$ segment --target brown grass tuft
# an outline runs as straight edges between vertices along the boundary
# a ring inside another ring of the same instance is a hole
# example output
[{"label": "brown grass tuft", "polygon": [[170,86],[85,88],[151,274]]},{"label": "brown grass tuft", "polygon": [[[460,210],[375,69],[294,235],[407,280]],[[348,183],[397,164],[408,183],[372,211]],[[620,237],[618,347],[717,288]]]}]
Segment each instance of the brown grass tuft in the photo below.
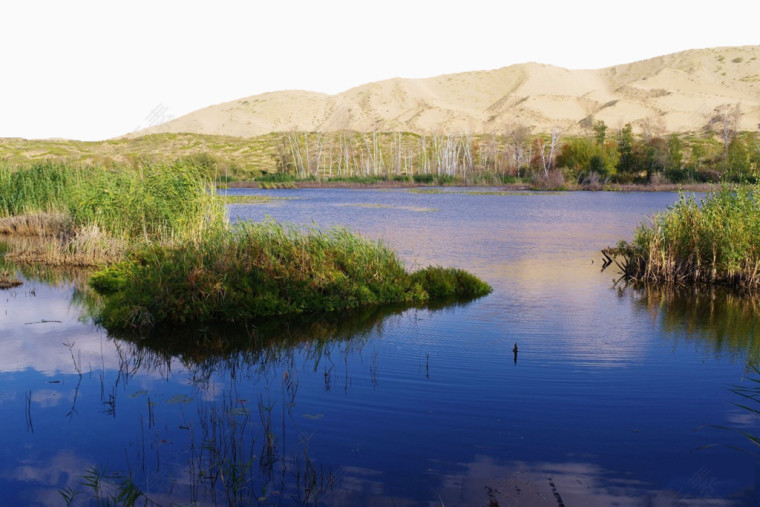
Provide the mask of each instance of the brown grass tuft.
[{"label": "brown grass tuft", "polygon": [[64,213],[41,213],[13,216],[0,218],[0,235],[27,237],[51,237],[67,235],[72,226],[71,221]]}]

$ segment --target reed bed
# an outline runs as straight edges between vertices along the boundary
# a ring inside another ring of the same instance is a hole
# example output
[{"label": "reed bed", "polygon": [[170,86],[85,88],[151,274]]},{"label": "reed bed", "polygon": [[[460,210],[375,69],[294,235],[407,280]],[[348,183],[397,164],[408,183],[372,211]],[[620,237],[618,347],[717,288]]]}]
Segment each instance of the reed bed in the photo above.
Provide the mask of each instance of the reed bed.
[{"label": "reed bed", "polygon": [[227,231],[221,231],[201,242],[188,241],[171,247],[150,247],[132,254],[129,259],[93,274],[91,285],[105,296],[105,306],[99,318],[107,329],[145,328],[161,324],[170,324],[243,321],[260,317],[340,310],[392,303],[417,303],[448,296],[475,297],[488,294],[492,288],[472,275],[457,270],[432,267],[410,274],[393,251],[383,244],[369,240],[340,228],[328,231],[306,230],[269,221],[264,223],[241,223]]},{"label": "reed bed", "polygon": [[224,201],[201,169],[181,163],[170,165],[145,165],[129,171],[100,168],[78,168],[46,162],[23,170],[0,166],[0,231],[29,239],[25,247],[2,254],[9,261],[64,266],[108,266],[91,276],[91,286],[106,297],[98,318],[109,330],[150,327],[159,324],[244,321],[251,318],[311,312],[325,312],[392,303],[418,303],[432,298],[475,297],[489,293],[492,288],[475,277],[458,270],[435,267],[409,274],[397,256],[385,245],[362,238],[344,229],[305,231],[270,221],[263,224],[244,223],[231,227],[227,221]]},{"label": "reed bed", "polygon": [[678,202],[663,212],[652,217],[650,224],[641,224],[636,231],[632,242],[622,242],[611,253],[622,255],[624,261],[620,264],[626,277],[638,281],[659,282],[685,284],[704,284],[723,285],[742,290],[757,291],[760,287],[760,186],[742,186],[734,188],[726,187],[712,193],[698,202],[695,197],[682,195]]},{"label": "reed bed", "polygon": [[197,168],[181,164],[167,165],[146,165],[130,171],[101,168],[81,168],[47,162],[19,170],[0,165],[0,234],[16,236],[42,236],[52,238],[42,249],[15,252],[12,256],[16,261],[41,262],[52,264],[98,265],[119,260],[131,249],[146,243],[165,244],[189,239],[200,240],[206,232],[226,227],[224,203],[216,195],[211,182],[204,178]]}]

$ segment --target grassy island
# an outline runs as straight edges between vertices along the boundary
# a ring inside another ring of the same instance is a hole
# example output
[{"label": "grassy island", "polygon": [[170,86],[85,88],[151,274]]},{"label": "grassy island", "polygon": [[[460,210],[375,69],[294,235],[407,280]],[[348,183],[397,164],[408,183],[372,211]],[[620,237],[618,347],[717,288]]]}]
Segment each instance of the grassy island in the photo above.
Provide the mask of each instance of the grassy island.
[{"label": "grassy island", "polygon": [[492,289],[474,276],[460,270],[431,267],[412,273],[407,272],[395,253],[381,243],[371,241],[343,229],[305,231],[270,221],[265,223],[243,223],[198,242],[187,242],[168,248],[147,248],[133,253],[130,258],[94,274],[90,284],[107,298],[101,319],[108,329],[150,326],[157,323],[180,324],[187,322],[228,322],[269,316],[348,309],[388,303],[417,303],[446,296],[475,297],[489,293]]},{"label": "grassy island", "polygon": [[144,328],[166,324],[232,322],[256,318],[312,312],[326,312],[393,303],[418,303],[446,297],[471,298],[488,294],[492,288],[474,276],[460,270],[434,267],[408,273],[400,259],[385,244],[368,240],[342,228],[329,231],[305,230],[272,222],[228,224],[224,203],[206,174],[196,167],[181,163],[142,166],[135,171],[101,168],[76,168],[51,162],[20,169],[0,168],[0,235],[25,236],[33,238],[21,248],[2,253],[6,261],[98,267],[89,283],[104,299],[98,318],[107,329]]},{"label": "grassy island", "polygon": [[623,260],[620,266],[627,278],[637,281],[685,284],[706,284],[727,286],[741,290],[756,291],[760,288],[760,186],[741,186],[734,188],[725,187],[710,194],[698,202],[694,197],[681,196],[678,202],[662,213],[655,215],[649,224],[643,224],[638,227],[631,243],[622,241],[616,249],[610,249],[610,253],[622,256]]}]

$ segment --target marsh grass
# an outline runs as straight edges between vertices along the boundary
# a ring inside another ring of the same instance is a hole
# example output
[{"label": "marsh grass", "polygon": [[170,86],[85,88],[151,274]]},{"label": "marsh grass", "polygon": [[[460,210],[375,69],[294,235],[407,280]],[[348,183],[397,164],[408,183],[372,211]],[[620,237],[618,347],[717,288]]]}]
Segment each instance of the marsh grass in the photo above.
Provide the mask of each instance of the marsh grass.
[{"label": "marsh grass", "polygon": [[489,285],[457,271],[431,267],[411,275],[393,251],[382,243],[371,241],[341,228],[324,231],[313,229],[306,230],[269,221],[261,224],[242,223],[208,237],[202,242],[185,242],[172,247],[148,247],[131,255],[129,259],[94,274],[90,284],[105,297],[106,302],[99,320],[109,329],[145,328],[158,324],[179,324],[187,322],[242,321],[269,316],[317,312],[328,312],[391,303],[420,303],[434,297],[457,296],[482,296],[492,291]]},{"label": "marsh grass", "polygon": [[199,240],[206,233],[226,226],[224,203],[216,194],[211,184],[196,167],[179,164],[142,166],[133,171],[75,167],[48,162],[26,168],[0,167],[0,234],[16,236],[33,236],[53,238],[40,248],[18,251],[10,256],[18,261],[76,265],[100,265],[123,258],[127,251],[145,243],[165,244],[190,239]]},{"label": "marsh grass", "polygon": [[17,238],[10,242],[12,248],[5,255],[6,260],[26,265],[43,264],[47,266],[70,267],[93,267],[102,266],[121,259],[134,245],[125,239],[108,235],[95,225],[91,225],[74,230],[70,233],[52,237],[29,236]]},{"label": "marsh grass", "polygon": [[678,202],[665,211],[652,217],[650,224],[641,224],[636,231],[632,242],[621,242],[613,252],[622,255],[624,260],[622,267],[625,275],[632,280],[657,282],[723,285],[743,290],[755,291],[760,288],[760,188],[756,186],[744,186],[733,188],[723,188],[710,194],[698,202],[695,197],[682,195]]},{"label": "marsh grass", "polygon": [[490,286],[457,271],[434,268],[410,275],[395,254],[385,244],[369,241],[344,229],[305,231],[270,221],[263,224],[243,223],[230,228],[226,216],[224,201],[198,168],[184,164],[139,166],[135,171],[116,171],[100,168],[79,168],[46,162],[26,169],[0,168],[0,230],[29,239],[23,248],[5,252],[4,257],[10,261],[64,266],[110,266],[92,275],[91,286],[104,296],[105,304],[99,318],[108,329],[145,328],[159,324],[244,321],[258,317],[315,312],[325,312],[392,303],[419,303],[435,297],[484,295],[491,291]]}]

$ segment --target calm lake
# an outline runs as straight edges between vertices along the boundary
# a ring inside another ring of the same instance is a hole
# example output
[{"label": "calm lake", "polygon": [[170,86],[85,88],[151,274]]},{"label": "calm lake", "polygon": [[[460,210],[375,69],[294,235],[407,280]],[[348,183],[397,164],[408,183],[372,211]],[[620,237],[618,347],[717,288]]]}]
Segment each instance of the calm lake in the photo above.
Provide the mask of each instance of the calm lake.
[{"label": "calm lake", "polygon": [[756,387],[760,305],[721,293],[629,288],[618,282],[614,267],[602,272],[600,249],[631,237],[637,224],[676,201],[673,193],[503,193],[449,188],[441,190],[230,190],[229,194],[269,196],[268,202],[229,205],[232,221],[273,219],[322,228],[342,226],[388,243],[411,268],[434,264],[465,268],[494,286],[494,293],[481,299],[417,308],[389,308],[219,329],[205,328],[166,337],[171,347],[112,337],[91,322],[93,295],[72,275],[26,274],[24,286],[0,292],[0,496],[4,505],[65,505],[91,505],[101,498],[142,492],[137,504],[250,505],[757,505],[760,449],[739,432],[760,435],[759,405],[735,391]]}]

